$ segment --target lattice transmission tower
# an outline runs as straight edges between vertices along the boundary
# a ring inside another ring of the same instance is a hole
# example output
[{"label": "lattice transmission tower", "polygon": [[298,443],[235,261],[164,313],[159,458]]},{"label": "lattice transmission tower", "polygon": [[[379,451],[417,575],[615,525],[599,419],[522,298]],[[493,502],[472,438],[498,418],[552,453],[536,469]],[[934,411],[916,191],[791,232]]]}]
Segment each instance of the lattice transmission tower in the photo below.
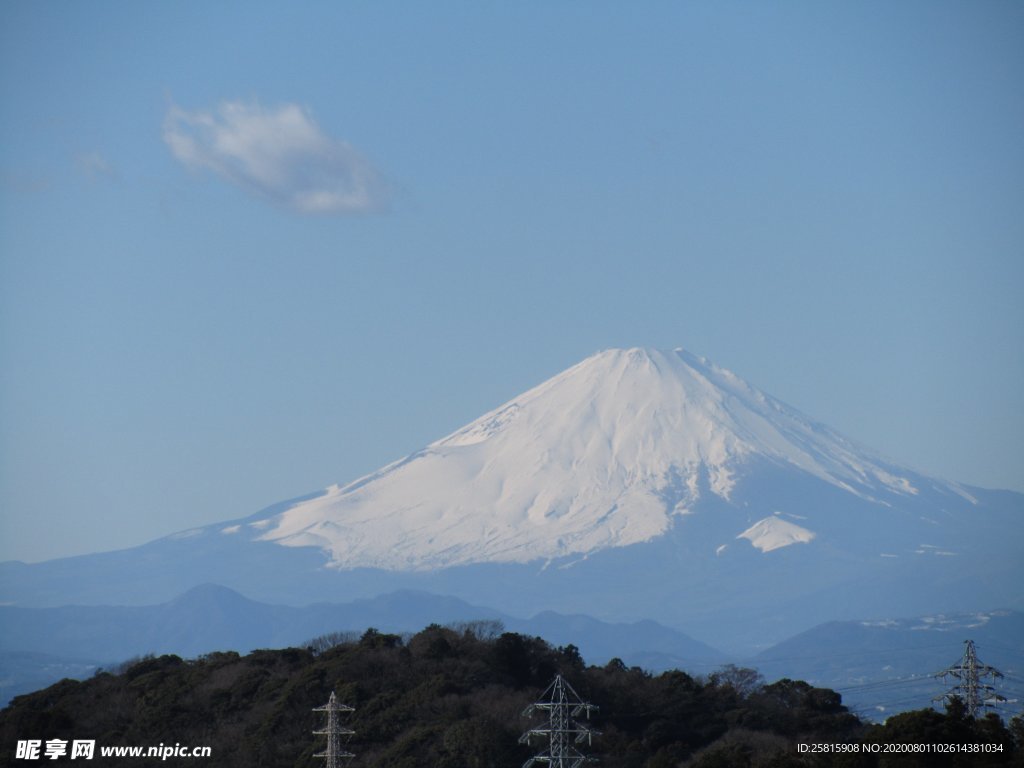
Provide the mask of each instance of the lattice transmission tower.
[{"label": "lattice transmission tower", "polygon": [[566,680],[559,673],[536,702],[528,706],[523,712],[523,716],[531,716],[538,712],[547,713],[547,723],[530,729],[521,736],[520,743],[531,744],[534,737],[548,740],[547,748],[524,763],[523,768],[529,768],[537,763],[546,763],[557,768],[577,768],[585,762],[596,762],[595,758],[584,755],[574,746],[585,741],[590,745],[593,736],[600,733],[574,719],[584,713],[589,720],[590,713],[598,710],[597,706],[584,702]]},{"label": "lattice transmission tower", "polygon": [[324,728],[312,731],[314,735],[323,735],[327,737],[326,749],[320,753],[314,754],[314,758],[321,758],[325,759],[324,768],[339,768],[355,755],[345,748],[354,731],[341,725],[340,715],[355,712],[354,708],[338,702],[333,690],[327,704],[313,709],[314,712],[326,712],[326,720]]},{"label": "lattice transmission tower", "polygon": [[947,681],[951,678],[957,682],[947,692],[934,698],[933,701],[950,701],[955,698],[963,702],[967,716],[976,717],[979,710],[993,702],[1005,701],[1006,699],[995,691],[994,687],[983,682],[983,678],[999,679],[1004,675],[993,667],[984,664],[978,659],[973,640],[966,640],[964,655],[959,662],[935,675]]}]

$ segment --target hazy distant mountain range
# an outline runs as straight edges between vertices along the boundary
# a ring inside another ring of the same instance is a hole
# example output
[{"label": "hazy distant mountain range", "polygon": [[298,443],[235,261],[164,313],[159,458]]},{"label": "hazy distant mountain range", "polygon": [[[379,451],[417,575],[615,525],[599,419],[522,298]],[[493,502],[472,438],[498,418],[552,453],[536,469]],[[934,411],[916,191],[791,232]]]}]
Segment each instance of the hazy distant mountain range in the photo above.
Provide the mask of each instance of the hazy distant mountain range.
[{"label": "hazy distant mountain range", "polygon": [[529,619],[516,618],[488,608],[473,606],[458,599],[411,591],[400,592],[343,604],[320,603],[299,608],[254,602],[233,591],[216,585],[202,585],[166,603],[149,606],[72,606],[45,608],[0,607],[0,707],[11,697],[67,677],[88,677],[98,668],[144,654],[174,654],[192,658],[216,650],[233,650],[243,653],[259,648],[299,647],[317,636],[338,632],[360,634],[369,627],[392,633],[414,633],[431,624],[452,625],[482,621],[495,622],[496,630],[543,637],[554,645],[576,644],[587,661],[601,664],[615,657],[638,664],[651,652],[673,660],[672,666],[709,670],[728,660],[722,653],[682,633],[651,621],[612,624],[581,615],[566,616],[545,611]]},{"label": "hazy distant mountain range", "polygon": [[474,606],[454,598],[407,591],[341,604],[320,603],[303,607],[272,605],[252,601],[229,589],[211,584],[195,588],[169,602],[151,606],[72,606],[40,609],[0,606],[0,622],[6,628],[0,638],[0,653],[28,649],[55,656],[115,661],[147,653],[195,656],[221,648],[245,652],[252,649],[297,646],[319,635],[337,631],[362,633],[368,627],[392,633],[416,632],[433,623],[444,625],[483,620],[499,622],[504,631],[540,636],[556,644],[578,643],[587,657],[602,661],[640,651],[663,651],[698,666],[723,662],[725,655],[684,634],[650,621],[616,625],[583,616],[565,616],[546,611],[528,619],[518,619],[488,608]]},{"label": "hazy distant mountain range", "polygon": [[924,707],[931,698],[948,690],[957,681],[936,679],[935,674],[949,668],[961,660],[966,639],[974,640],[981,662],[996,668],[1004,677],[982,681],[994,685],[997,691],[1008,700],[1002,711],[1016,714],[1024,701],[1024,612],[996,611],[969,614],[929,616],[881,621],[828,622],[783,642],[745,661],[771,679],[786,675],[842,692],[845,703],[865,715],[876,717],[907,709]]},{"label": "hazy distant mountain range", "polygon": [[317,636],[332,633],[362,634],[370,626],[389,633],[413,633],[432,623],[457,627],[483,621],[493,625],[493,630],[542,637],[554,645],[576,644],[588,664],[603,664],[614,658],[655,672],[679,667],[695,674],[709,674],[727,662],[758,668],[769,681],[789,676],[841,691],[847,704],[872,717],[925,706],[945,688],[932,675],[955,661],[967,635],[976,641],[986,663],[996,665],[1006,676],[998,685],[1014,707],[1024,695],[1024,613],[1004,612],[872,622],[834,622],[821,625],[749,658],[732,657],[678,631],[651,621],[614,624],[584,616],[543,612],[525,620],[451,598],[409,591],[341,604],[316,604],[299,608],[258,603],[220,586],[202,585],[164,604],[132,607],[74,606],[51,608],[0,607],[0,707],[14,696],[37,689],[65,677],[86,678],[99,669],[139,655],[172,653],[190,658],[225,648],[245,653],[257,648],[301,647]]}]

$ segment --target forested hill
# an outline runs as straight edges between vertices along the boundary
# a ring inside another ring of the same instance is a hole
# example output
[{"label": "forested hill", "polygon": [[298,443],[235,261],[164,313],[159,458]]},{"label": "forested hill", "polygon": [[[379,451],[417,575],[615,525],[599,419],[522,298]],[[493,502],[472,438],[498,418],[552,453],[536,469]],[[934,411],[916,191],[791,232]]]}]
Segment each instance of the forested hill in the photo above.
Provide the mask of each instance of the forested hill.
[{"label": "forested hill", "polygon": [[[539,721],[521,713],[561,672],[583,699],[601,707],[590,724],[602,733],[585,750],[608,768],[673,768],[677,766],[779,766],[814,765],[861,766],[1023,765],[1024,750],[997,718],[972,720],[954,713],[916,712],[892,718],[886,726],[867,726],[845,710],[837,693],[786,680],[764,685],[751,671],[728,668],[701,681],[679,671],[653,676],[614,660],[603,667],[586,667],[574,646],[554,648],[539,639],[504,633],[485,623],[455,629],[432,626],[408,638],[371,631],[337,644],[321,640],[308,648],[211,654],[189,662],[173,655],[145,659],[83,682],[65,680],[45,690],[17,698],[0,713],[0,765],[31,765],[15,757],[18,740],[91,739],[98,745],[164,745],[210,746],[211,758],[170,758],[162,765],[287,768],[315,766],[325,740],[310,733],[324,724],[312,708],[325,704],[333,689],[339,700],[356,708],[344,723],[356,731],[349,747],[357,756],[351,765],[396,768],[516,768],[542,747],[518,744],[520,734]],[[1000,744],[1000,752],[947,757],[900,755],[897,763],[866,755],[801,755],[799,743],[884,743],[896,741]],[[155,765],[159,760],[109,759],[112,766]]]}]

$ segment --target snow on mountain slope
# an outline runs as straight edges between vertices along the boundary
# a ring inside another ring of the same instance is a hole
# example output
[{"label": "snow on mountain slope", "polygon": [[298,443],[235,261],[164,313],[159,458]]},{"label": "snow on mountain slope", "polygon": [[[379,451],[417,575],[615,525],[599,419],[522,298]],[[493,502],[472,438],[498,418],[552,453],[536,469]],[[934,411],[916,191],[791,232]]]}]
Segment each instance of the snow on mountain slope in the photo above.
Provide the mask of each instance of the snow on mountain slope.
[{"label": "snow on mountain slope", "polygon": [[[587,359],[426,448],[348,485],[330,487],[323,495],[295,505],[272,518],[250,523],[261,539],[293,547],[313,546],[328,551],[335,568],[374,567],[400,571],[423,570],[485,562],[522,563],[573,556],[649,541],[667,533],[677,518],[692,513],[703,492],[728,500],[743,469],[754,459],[803,472],[870,503],[888,504],[887,498],[913,496],[919,492],[910,475],[753,387],[735,375],[685,351],[607,350]],[[779,520],[760,521],[763,529],[735,530],[764,552],[814,538],[813,531]],[[944,488],[971,501],[969,494],[953,484]]]},{"label": "snow on mountain slope", "polygon": [[815,533],[797,525],[773,516],[761,520],[736,537],[749,540],[753,546],[763,552],[768,552],[798,543],[808,543],[815,538]]}]

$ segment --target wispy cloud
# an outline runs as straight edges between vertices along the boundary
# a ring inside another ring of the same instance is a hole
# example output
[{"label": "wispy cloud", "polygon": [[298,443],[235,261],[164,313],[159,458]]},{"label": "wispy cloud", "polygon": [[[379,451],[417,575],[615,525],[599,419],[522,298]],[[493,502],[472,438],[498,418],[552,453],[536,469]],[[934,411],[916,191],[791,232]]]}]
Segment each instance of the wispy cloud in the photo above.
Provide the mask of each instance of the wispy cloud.
[{"label": "wispy cloud", "polygon": [[114,168],[102,154],[97,151],[82,153],[77,154],[75,158],[75,164],[78,170],[91,178],[95,178],[103,176],[112,178],[116,178],[117,174]]},{"label": "wispy cloud", "polygon": [[378,212],[387,208],[388,190],[378,171],[347,142],[325,135],[305,109],[293,103],[267,109],[255,102],[228,101],[222,103],[213,111],[188,112],[174,105],[168,110],[162,136],[176,158],[190,168],[211,170],[221,177],[248,191],[283,207],[306,214],[347,215]]}]

